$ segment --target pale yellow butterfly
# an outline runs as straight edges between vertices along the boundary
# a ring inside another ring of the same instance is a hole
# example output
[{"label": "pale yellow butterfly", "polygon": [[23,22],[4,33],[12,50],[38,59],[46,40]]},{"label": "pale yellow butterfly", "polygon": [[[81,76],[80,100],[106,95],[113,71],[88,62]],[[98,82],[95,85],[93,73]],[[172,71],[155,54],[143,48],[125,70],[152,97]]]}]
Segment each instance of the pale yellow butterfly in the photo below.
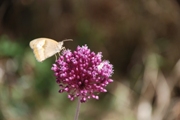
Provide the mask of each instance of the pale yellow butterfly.
[{"label": "pale yellow butterfly", "polygon": [[38,39],[33,39],[35,40],[30,41],[30,45],[31,49],[33,49],[34,54],[37,60],[37,61],[41,62],[57,53],[59,53],[62,49],[66,48],[64,47],[63,46],[64,41],[72,41],[72,39],[67,39],[60,42],[58,42],[52,39],[46,38],[36,38]]}]

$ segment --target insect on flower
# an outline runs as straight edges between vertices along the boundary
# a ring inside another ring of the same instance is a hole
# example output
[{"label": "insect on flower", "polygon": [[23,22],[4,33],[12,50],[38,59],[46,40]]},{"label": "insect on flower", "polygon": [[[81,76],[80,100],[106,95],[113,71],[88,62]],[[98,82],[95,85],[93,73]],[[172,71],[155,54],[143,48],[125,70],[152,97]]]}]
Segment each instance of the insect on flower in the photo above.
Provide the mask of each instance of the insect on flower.
[{"label": "insect on flower", "polygon": [[60,88],[59,93],[66,92],[68,93],[68,99],[73,100],[77,97],[81,97],[80,101],[82,102],[86,102],[89,98],[99,99],[98,93],[104,92],[108,91],[104,88],[110,83],[114,81],[110,78],[112,76],[113,72],[113,68],[112,64],[109,63],[109,61],[105,60],[102,61],[102,53],[100,52],[96,54],[88,49],[87,45],[82,46],[81,48],[79,45],[75,51],[65,50],[63,51],[61,56],[56,61],[53,65],[52,68],[56,77],[56,82],[59,84]]},{"label": "insect on flower", "polygon": [[34,53],[35,56],[38,61],[41,62],[57,53],[64,49],[63,45],[64,41],[72,41],[72,39],[67,39],[60,42],[58,42],[52,39],[46,38],[39,38],[32,40],[30,43],[30,47],[33,49]]}]

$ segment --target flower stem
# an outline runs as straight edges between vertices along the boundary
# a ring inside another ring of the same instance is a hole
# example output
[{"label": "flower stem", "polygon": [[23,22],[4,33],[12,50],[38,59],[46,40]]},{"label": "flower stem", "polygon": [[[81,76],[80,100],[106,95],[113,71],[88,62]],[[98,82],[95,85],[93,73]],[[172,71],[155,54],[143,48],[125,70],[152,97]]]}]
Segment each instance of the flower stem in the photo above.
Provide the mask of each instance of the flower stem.
[{"label": "flower stem", "polygon": [[77,105],[76,112],[74,120],[78,120],[79,113],[80,109],[81,102],[80,101],[81,97],[78,97],[78,101]]}]

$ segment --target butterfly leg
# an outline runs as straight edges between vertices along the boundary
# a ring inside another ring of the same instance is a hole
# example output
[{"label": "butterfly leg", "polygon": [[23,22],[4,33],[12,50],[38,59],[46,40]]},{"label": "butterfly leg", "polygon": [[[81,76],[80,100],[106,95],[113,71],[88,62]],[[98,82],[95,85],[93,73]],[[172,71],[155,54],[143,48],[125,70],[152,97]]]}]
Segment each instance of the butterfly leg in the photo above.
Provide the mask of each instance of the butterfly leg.
[{"label": "butterfly leg", "polygon": [[61,50],[66,50],[65,46],[64,48],[63,46]]},{"label": "butterfly leg", "polygon": [[[66,50],[66,49],[67,48],[63,47],[62,46],[61,51]],[[58,53],[60,57],[60,52],[58,52]]]},{"label": "butterfly leg", "polygon": [[[60,53],[62,50],[66,50],[65,47],[62,47],[60,52],[58,52],[59,58],[61,55]],[[56,57],[57,59],[57,56]]]},{"label": "butterfly leg", "polygon": [[55,54],[56,62],[57,60],[57,55]]},{"label": "butterfly leg", "polygon": [[60,56],[60,52],[58,52],[59,58]]}]

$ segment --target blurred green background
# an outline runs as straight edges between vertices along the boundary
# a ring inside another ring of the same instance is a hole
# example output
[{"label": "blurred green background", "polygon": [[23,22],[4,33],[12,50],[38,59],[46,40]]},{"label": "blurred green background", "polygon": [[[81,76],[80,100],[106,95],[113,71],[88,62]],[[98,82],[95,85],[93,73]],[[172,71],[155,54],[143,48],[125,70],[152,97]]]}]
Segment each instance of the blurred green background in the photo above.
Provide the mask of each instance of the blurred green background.
[{"label": "blurred green background", "polygon": [[55,60],[55,56],[50,58],[41,63],[37,62],[29,46],[29,42],[33,39],[40,37],[46,37],[54,39],[58,41],[69,38],[75,40],[72,42],[66,42],[64,47],[74,50],[77,45],[82,45],[87,44],[91,50],[96,52],[103,51],[103,59],[108,59],[114,66],[114,73],[112,77],[114,81],[107,87],[108,93],[100,93],[100,100],[91,100],[81,105],[79,120],[180,120],[180,0],[77,0],[0,0],[0,120],[73,120],[75,112],[77,101],[70,101],[67,97],[66,93],[58,94],[59,87],[56,83],[51,67]]}]

